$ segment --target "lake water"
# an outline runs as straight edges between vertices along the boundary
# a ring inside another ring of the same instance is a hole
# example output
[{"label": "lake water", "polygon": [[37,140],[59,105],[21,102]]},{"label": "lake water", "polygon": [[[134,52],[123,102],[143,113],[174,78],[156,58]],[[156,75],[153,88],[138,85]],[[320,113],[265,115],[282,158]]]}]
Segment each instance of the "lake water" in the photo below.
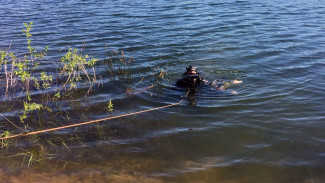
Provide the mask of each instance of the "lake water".
[{"label": "lake water", "polygon": [[[112,116],[162,106],[180,101],[187,91],[175,89],[174,84],[188,65],[196,65],[206,79],[226,78],[243,80],[242,84],[230,86],[229,90],[222,92],[203,87],[183,101],[181,105],[87,126],[59,131],[39,137],[63,138],[65,134],[72,134],[81,138],[76,141],[65,139],[66,143],[52,146],[48,143],[45,147],[53,154],[53,159],[33,163],[28,169],[27,161],[10,157],[0,159],[0,182],[207,182],[221,182],[228,183],[257,182],[282,183],[289,182],[316,183],[325,182],[325,2],[320,0],[279,0],[273,1],[251,0],[154,1],[144,0],[133,1],[117,0],[69,0],[65,1],[55,0],[35,1],[2,0],[0,11],[0,47],[19,53],[26,49],[26,41],[22,33],[23,23],[33,21],[33,44],[42,47],[49,46],[50,50],[41,68],[47,71],[53,70],[69,47],[79,49],[100,59],[106,58],[107,50],[123,50],[126,56],[134,58],[133,78],[128,85],[112,81],[103,70],[97,71],[103,75],[103,87],[96,88],[90,96],[62,101],[63,114],[69,114],[73,123],[110,116],[106,109],[107,103],[111,98],[115,107]],[[155,67],[163,68],[168,72],[169,80],[163,80],[158,87],[132,96],[126,95],[126,87],[142,88],[150,86]],[[7,149],[1,149],[2,153],[21,154],[32,145],[30,138],[21,137]],[[8,111],[1,107],[0,113],[8,117],[14,117],[21,112],[19,108]],[[5,130],[5,120],[1,119],[1,130]],[[0,100],[8,105],[15,101]],[[238,95],[231,95],[229,91],[237,91]]]}]

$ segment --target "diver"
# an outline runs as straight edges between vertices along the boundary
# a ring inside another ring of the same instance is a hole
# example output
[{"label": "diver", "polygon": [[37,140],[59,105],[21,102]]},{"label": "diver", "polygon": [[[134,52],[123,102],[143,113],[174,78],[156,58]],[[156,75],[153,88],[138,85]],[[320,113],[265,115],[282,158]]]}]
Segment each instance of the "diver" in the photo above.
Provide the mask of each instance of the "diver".
[{"label": "diver", "polygon": [[[224,86],[231,84],[238,84],[243,82],[240,80],[224,80],[222,79],[214,80],[211,82],[208,81],[202,78],[201,74],[199,73],[197,68],[195,66],[189,65],[191,66],[186,67],[186,71],[183,73],[183,77],[176,82],[176,85],[179,87],[193,89],[197,87],[203,86],[207,84],[217,89],[218,90],[225,90],[226,87]],[[237,94],[234,91],[230,93]]]}]

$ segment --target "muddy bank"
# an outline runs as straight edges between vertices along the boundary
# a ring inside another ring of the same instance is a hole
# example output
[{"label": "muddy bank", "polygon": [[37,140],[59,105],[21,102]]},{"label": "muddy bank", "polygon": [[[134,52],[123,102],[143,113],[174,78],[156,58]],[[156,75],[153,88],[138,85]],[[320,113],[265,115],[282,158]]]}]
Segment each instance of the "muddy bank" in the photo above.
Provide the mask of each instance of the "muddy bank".
[{"label": "muddy bank", "polygon": [[72,172],[68,173],[60,172],[54,172],[40,173],[36,171],[32,170],[25,170],[18,172],[13,173],[4,171],[5,170],[0,170],[0,183],[56,183],[60,182],[61,183],[86,183],[90,182],[95,183],[101,183],[103,182],[108,183],[112,182],[113,183],[135,183],[139,182],[146,183],[161,183],[162,181],[155,178],[148,177],[137,173],[129,173],[125,172],[115,173],[109,174],[111,173],[105,173],[99,170],[88,170],[90,171],[85,170],[78,172]]}]

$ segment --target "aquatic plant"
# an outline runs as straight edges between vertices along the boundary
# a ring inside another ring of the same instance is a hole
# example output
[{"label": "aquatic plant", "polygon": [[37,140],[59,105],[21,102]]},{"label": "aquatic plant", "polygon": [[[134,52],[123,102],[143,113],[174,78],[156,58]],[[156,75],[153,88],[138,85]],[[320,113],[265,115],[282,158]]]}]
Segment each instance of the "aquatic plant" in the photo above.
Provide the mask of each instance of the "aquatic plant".
[{"label": "aquatic plant", "polygon": [[132,68],[134,62],[134,58],[133,57],[127,58],[123,50],[117,51],[119,50],[115,50],[111,51],[107,58],[104,59],[103,62],[105,64],[107,72],[108,72],[113,79],[124,80],[132,80],[131,68]]},{"label": "aquatic plant", "polygon": [[[0,70],[3,70],[4,76],[5,89],[5,97],[9,98],[17,92],[25,93],[24,99],[17,102],[22,104],[23,108],[22,112],[20,115],[20,120],[23,124],[25,119],[35,111],[39,111],[42,110],[51,112],[52,110],[48,105],[49,101],[57,101],[60,97],[66,93],[60,93],[61,90],[65,88],[68,83],[69,85],[68,91],[74,88],[77,88],[78,83],[82,81],[85,77],[89,84],[89,88],[86,94],[89,94],[93,86],[97,82],[96,77],[95,66],[98,59],[92,57],[88,55],[81,55],[77,49],[69,48],[67,53],[61,58],[61,66],[57,70],[61,71],[58,75],[61,77],[60,81],[65,79],[64,84],[61,88],[55,87],[56,93],[45,94],[44,90],[50,89],[54,85],[58,85],[58,79],[53,82],[53,73],[49,74],[44,71],[39,74],[39,72],[34,72],[38,67],[41,60],[47,55],[48,47],[40,50],[32,45],[32,36],[31,31],[33,22],[28,23],[24,23],[23,33],[25,34],[27,43],[27,52],[23,56],[23,58],[16,57],[14,53],[7,50],[0,50]],[[41,93],[41,97],[33,98],[31,93],[37,91]],[[24,123],[26,129],[28,124]],[[0,82],[3,82],[2,78],[0,78]],[[69,95],[68,92],[65,94]]]},{"label": "aquatic plant", "polygon": [[152,85],[157,87],[159,88],[161,83],[165,80],[168,81],[169,81],[168,68],[167,64],[163,69],[163,67],[159,67],[159,66],[153,68],[152,75],[152,79],[151,83],[153,83]]},{"label": "aquatic plant", "polygon": [[[5,93],[4,98],[15,98],[15,106],[20,108],[19,118],[20,124],[13,123],[3,115],[3,117],[8,122],[6,128],[0,129],[0,137],[7,137],[13,134],[18,130],[26,133],[33,129],[43,129],[50,126],[56,126],[64,121],[69,121],[71,117],[68,111],[61,110],[61,100],[72,99],[89,95],[95,87],[94,86],[100,87],[101,73],[96,73],[96,67],[105,66],[106,70],[104,74],[108,74],[112,80],[124,81],[128,85],[133,79],[132,69],[134,61],[133,57],[127,58],[123,50],[116,51],[112,51],[108,57],[101,61],[77,49],[68,48],[67,53],[62,56],[60,64],[56,69],[60,73],[42,71],[38,64],[47,56],[48,47],[41,49],[33,46],[31,30],[34,23],[24,23],[23,33],[25,34],[27,43],[27,52],[19,59],[15,53],[5,50],[0,50],[0,83],[4,83],[0,87]],[[67,134],[65,138],[31,136],[28,140],[32,143],[27,148],[21,149],[21,152],[11,156],[4,152],[0,158],[15,157],[21,157],[22,164],[29,166],[33,164],[53,157],[53,152],[48,146],[53,147],[64,146],[69,151],[67,140],[75,142],[83,138],[75,134]],[[153,75],[154,77],[151,85],[140,90],[142,92],[151,89],[156,84],[160,82],[164,79],[168,79],[167,73],[165,69],[155,68]],[[0,146],[4,149],[8,148],[11,143],[17,142],[14,140],[1,140]],[[107,103],[107,110],[112,113],[114,109],[113,101],[109,100]],[[18,92],[21,97],[16,97]]]},{"label": "aquatic plant", "polygon": [[[82,80],[81,73],[82,71],[88,80],[90,84],[89,89],[87,93],[88,95],[94,83],[97,83],[96,80],[95,64],[99,60],[88,55],[83,56],[83,55],[78,52],[78,49],[73,49],[69,48],[68,53],[66,53],[64,57],[61,58],[62,68],[60,68],[60,74],[63,75],[67,74],[68,76],[63,86],[64,89],[68,83],[70,84],[70,88],[68,89],[77,88],[77,83]],[[91,76],[90,74],[89,76],[87,66],[91,67],[93,72]]]},{"label": "aquatic plant", "polygon": [[[57,70],[61,72],[58,74],[52,73],[48,73],[44,71],[40,72],[35,72],[36,69],[39,69],[39,62],[47,55],[48,47],[40,50],[32,45],[32,37],[31,30],[34,22],[29,23],[24,23],[23,33],[25,34],[27,43],[27,52],[20,59],[12,52],[9,51],[10,47],[6,50],[0,50],[0,71],[2,71],[4,77],[0,77],[0,83],[4,83],[0,86],[0,90],[4,90],[4,98],[9,98],[14,97],[18,106],[22,106],[19,116],[20,121],[23,127],[14,127],[20,129],[26,129],[30,126],[33,114],[37,114],[38,118],[38,126],[43,127],[42,119],[46,114],[52,112],[52,107],[51,102],[58,102],[62,97],[74,95],[69,91],[73,88],[77,88],[79,82],[87,80],[89,88],[86,94],[89,94],[93,86],[97,82],[96,77],[95,66],[98,59],[92,57],[88,55],[83,55],[76,49],[69,48],[67,53],[61,58],[61,65]],[[0,132],[2,137],[10,135],[12,130],[8,129],[0,130]],[[65,80],[63,86],[54,88],[53,92],[44,92],[54,86],[61,86],[57,81]],[[54,80],[53,74],[62,78]],[[6,141],[2,141],[1,146],[7,146]],[[24,96],[25,97],[16,98],[17,91],[19,95]],[[69,87],[67,91],[64,90],[69,83]],[[37,95],[31,95],[34,93],[40,93]],[[24,121],[29,118],[28,122]]]},{"label": "aquatic plant", "polygon": [[[0,148],[1,146],[1,148],[8,147],[9,143],[9,140],[1,140],[0,146],[1,144]],[[4,131],[1,135],[0,133],[0,137],[7,137],[11,135],[10,131]]]},{"label": "aquatic plant", "polygon": [[107,104],[108,111],[111,112],[113,111],[113,107],[112,100],[109,100],[109,102]]}]

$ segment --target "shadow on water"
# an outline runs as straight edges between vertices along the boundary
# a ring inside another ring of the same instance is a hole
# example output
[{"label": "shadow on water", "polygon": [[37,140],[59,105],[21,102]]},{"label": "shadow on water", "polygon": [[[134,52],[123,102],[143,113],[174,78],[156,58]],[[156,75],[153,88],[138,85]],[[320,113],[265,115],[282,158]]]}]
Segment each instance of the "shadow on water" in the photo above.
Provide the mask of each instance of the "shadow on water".
[{"label": "shadow on water", "polygon": [[208,105],[204,105],[204,101],[209,101],[211,102],[216,101],[222,99],[226,99],[235,95],[232,90],[223,89],[221,90],[215,87],[208,84],[205,85],[200,87],[192,88],[183,88],[175,86],[171,86],[165,87],[163,91],[164,95],[163,98],[170,99],[184,99],[184,100],[183,104],[192,106],[205,107],[212,107]]}]

